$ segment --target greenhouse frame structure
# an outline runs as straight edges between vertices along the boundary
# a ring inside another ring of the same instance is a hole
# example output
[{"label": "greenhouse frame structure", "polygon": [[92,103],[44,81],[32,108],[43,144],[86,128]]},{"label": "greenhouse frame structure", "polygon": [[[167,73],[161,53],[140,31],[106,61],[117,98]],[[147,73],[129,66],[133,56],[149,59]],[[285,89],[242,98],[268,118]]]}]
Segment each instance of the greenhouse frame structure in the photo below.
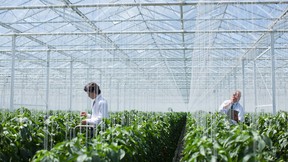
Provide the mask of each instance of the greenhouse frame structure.
[{"label": "greenhouse frame structure", "polygon": [[2,0],[0,8],[0,70],[0,87],[1,93],[0,108],[12,110],[20,106],[36,109],[86,110],[89,106],[90,102],[83,90],[84,85],[89,82],[94,81],[98,83],[108,101],[110,111],[120,111],[130,109],[135,109],[145,111],[216,111],[223,100],[229,99],[232,92],[236,89],[240,89],[243,95],[241,101],[246,111],[255,112],[263,111],[274,113],[279,110],[287,110],[287,103],[288,25],[288,1],[177,1],[107,1],[103,2],[87,0],[80,1],[66,0],[36,0],[12,1]]}]

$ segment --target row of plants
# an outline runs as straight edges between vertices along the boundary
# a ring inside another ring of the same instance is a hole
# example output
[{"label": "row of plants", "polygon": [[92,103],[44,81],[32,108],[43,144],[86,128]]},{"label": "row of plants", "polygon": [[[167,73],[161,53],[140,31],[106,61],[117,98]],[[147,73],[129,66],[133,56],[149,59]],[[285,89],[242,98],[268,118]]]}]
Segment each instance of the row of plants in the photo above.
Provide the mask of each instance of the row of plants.
[{"label": "row of plants", "polygon": [[[26,108],[21,108],[13,112],[0,111],[0,161],[113,161],[172,161],[178,140],[182,129],[185,124],[187,113],[161,113],[130,111],[111,113],[110,118],[105,120],[103,124],[97,127],[93,138],[87,138],[87,132],[83,131],[78,133],[74,139],[71,134],[71,130],[80,123],[81,119],[78,112],[54,111],[45,112],[31,111]],[[287,112],[279,112],[275,115],[269,114],[246,114],[245,118],[245,122],[237,125],[231,125],[222,114],[188,114],[186,129],[186,134],[184,138],[184,148],[181,161],[285,161],[288,157],[288,116]]]},{"label": "row of plants", "polygon": [[[78,134],[78,136],[68,141],[64,141],[58,144],[49,151],[45,150],[38,151],[33,158],[33,161],[114,161],[164,161],[172,161],[177,143],[186,118],[186,113],[148,113],[134,111],[130,112],[126,112],[117,114],[120,117],[127,116],[125,122],[121,122],[122,124],[116,122],[114,123],[109,119],[105,121],[105,131],[99,131],[99,133],[91,139],[87,140],[83,134]],[[113,119],[120,119],[116,117]]]},{"label": "row of plants", "polygon": [[279,159],[285,159],[287,162],[288,156],[288,112],[280,111],[282,112],[278,112],[275,116],[270,114],[265,114],[261,115],[258,119],[255,127],[258,129],[261,134],[266,136],[271,139],[273,146],[273,150],[275,153],[277,161]]},{"label": "row of plants", "polygon": [[71,127],[75,127],[80,120],[80,116],[75,113],[69,113],[61,111],[51,111],[47,113],[39,111],[30,111],[29,109],[22,107],[13,112],[7,111],[1,111],[0,116],[0,122],[1,120],[0,129],[0,161],[30,161],[37,151],[43,149],[46,142],[46,149],[52,148],[55,144],[63,141],[68,138],[67,130]]},{"label": "row of plants", "polygon": [[0,111],[0,161],[93,161],[169,161],[173,158],[178,139],[186,119],[186,113],[151,113],[135,111],[128,111],[112,113],[109,119],[106,119],[103,124],[98,126],[93,138],[87,138],[87,132],[83,131],[78,133],[74,139],[70,131],[81,122],[81,118],[78,112],[52,111],[47,112],[31,111],[26,108],[20,108],[14,112]]},{"label": "row of plants", "polygon": [[235,125],[231,124],[223,114],[216,113],[214,114],[198,114],[196,119],[193,114],[187,115],[186,133],[184,139],[184,148],[182,154],[183,156],[181,161],[226,161],[230,162],[241,161],[284,161],[288,159],[288,141],[287,143],[288,135],[288,116],[287,112],[279,112],[275,115],[269,114],[262,114],[259,116],[248,114],[245,117],[245,122]]}]

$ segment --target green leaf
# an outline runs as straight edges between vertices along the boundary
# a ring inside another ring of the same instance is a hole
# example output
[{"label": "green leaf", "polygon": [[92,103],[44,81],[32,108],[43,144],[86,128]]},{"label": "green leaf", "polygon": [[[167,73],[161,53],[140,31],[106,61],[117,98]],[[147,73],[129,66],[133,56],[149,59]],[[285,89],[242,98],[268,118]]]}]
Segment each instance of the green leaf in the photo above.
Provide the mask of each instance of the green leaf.
[{"label": "green leaf", "polygon": [[267,147],[270,149],[272,146],[272,142],[270,138],[265,135],[263,137],[262,135],[262,139],[265,141]]},{"label": "green leaf", "polygon": [[206,156],[204,147],[202,146],[200,146],[200,154],[204,156]]},{"label": "green leaf", "polygon": [[125,151],[121,149],[120,150],[120,160],[122,160],[125,156]]},{"label": "green leaf", "polygon": [[283,149],[287,147],[288,145],[288,141],[286,140],[284,141],[283,139],[283,141],[280,145],[282,149],[283,147]]},{"label": "green leaf", "polygon": [[264,141],[264,139],[263,141],[262,139],[258,141],[258,151],[261,152],[262,152],[266,145]]},{"label": "green leaf", "polygon": [[77,162],[82,162],[87,160],[88,158],[89,157],[85,154],[83,154],[77,157]]},{"label": "green leaf", "polygon": [[243,157],[243,162],[247,162],[251,160],[250,159],[253,157],[252,154],[247,154],[249,155],[245,155],[244,159]]}]

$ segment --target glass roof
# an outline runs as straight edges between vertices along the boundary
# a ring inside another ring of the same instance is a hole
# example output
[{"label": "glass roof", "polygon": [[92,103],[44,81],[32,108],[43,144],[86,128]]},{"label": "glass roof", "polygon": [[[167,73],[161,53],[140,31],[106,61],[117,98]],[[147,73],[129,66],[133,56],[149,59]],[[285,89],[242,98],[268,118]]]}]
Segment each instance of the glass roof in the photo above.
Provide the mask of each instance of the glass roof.
[{"label": "glass roof", "polygon": [[47,106],[52,109],[82,109],[88,105],[87,97],[83,92],[83,87],[87,82],[94,81],[100,85],[111,106],[112,111],[127,109],[136,109],[148,111],[166,111],[171,108],[176,111],[195,111],[199,110],[216,111],[223,99],[229,99],[233,90],[239,89],[245,92],[242,101],[248,111],[253,111],[259,108],[264,111],[272,112],[273,95],[276,95],[277,110],[284,109],[287,105],[284,96],[287,92],[286,88],[287,84],[288,38],[288,1],[231,1],[227,0],[205,1],[187,1],[115,0],[111,1],[79,0],[23,0],[19,1],[0,0],[0,82],[1,98],[0,107],[8,108],[13,101],[14,107],[20,105],[40,108]]}]

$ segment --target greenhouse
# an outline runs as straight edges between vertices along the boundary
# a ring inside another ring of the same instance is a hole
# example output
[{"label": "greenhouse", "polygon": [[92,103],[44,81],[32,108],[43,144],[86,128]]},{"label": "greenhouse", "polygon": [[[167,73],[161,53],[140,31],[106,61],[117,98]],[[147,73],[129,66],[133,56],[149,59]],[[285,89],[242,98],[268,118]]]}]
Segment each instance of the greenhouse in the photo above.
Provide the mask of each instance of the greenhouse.
[{"label": "greenhouse", "polygon": [[[284,161],[288,159],[288,102],[287,98],[288,80],[288,0],[253,0],[247,1],[225,0],[132,0],[115,0],[111,1],[89,0],[0,0],[0,140],[0,161],[173,161]],[[101,122],[95,125],[83,124],[84,117],[89,117],[86,113],[82,116],[81,112],[94,113],[93,106],[99,94],[86,85],[94,81],[105,99],[106,117],[100,118]],[[237,123],[231,123],[219,109],[223,101],[229,100],[237,89],[240,93],[239,103],[245,113]],[[96,96],[92,97],[90,93],[96,92]],[[229,154],[226,149],[233,150]]]}]

